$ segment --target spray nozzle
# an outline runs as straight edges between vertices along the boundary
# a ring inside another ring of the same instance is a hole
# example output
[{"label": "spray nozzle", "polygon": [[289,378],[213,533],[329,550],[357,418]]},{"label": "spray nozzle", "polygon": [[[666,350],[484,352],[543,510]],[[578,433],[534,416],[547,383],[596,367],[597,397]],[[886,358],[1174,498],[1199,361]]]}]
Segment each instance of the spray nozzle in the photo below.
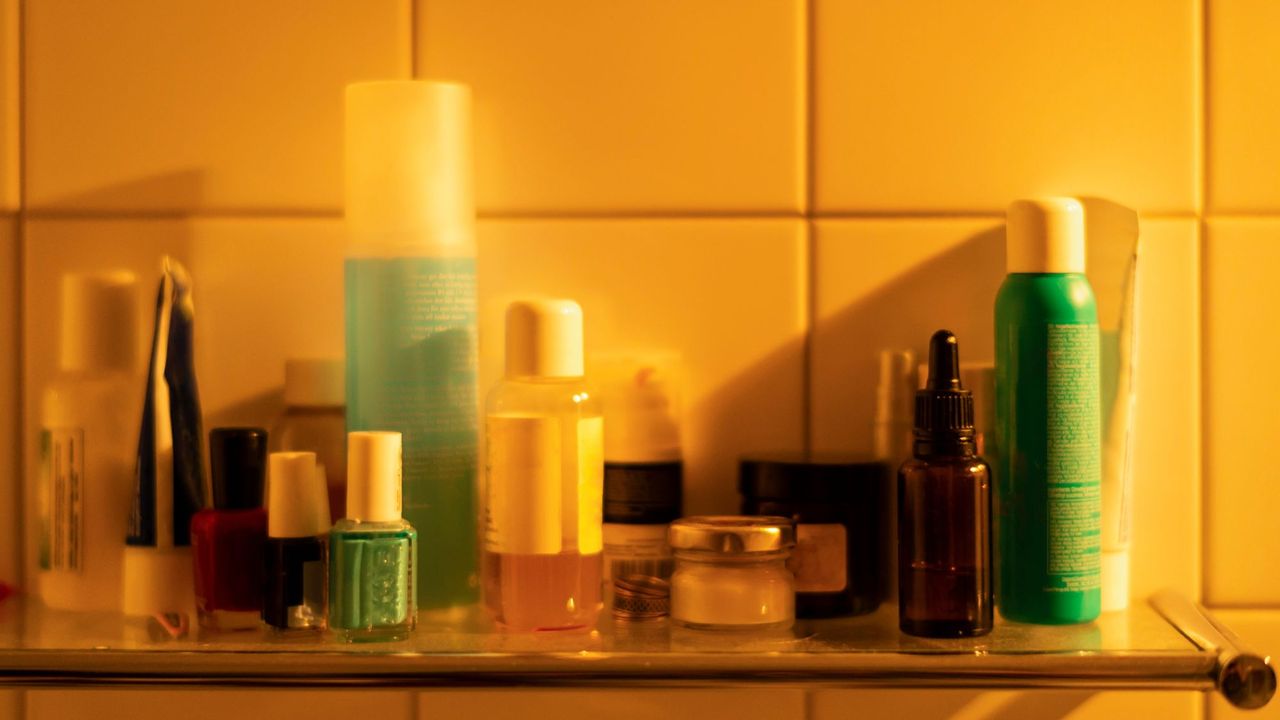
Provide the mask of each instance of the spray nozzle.
[{"label": "spray nozzle", "polygon": [[926,386],[927,390],[945,390],[958,391],[962,389],[960,378],[960,367],[958,351],[958,343],[954,334],[947,330],[943,329],[934,333],[930,340],[928,377]]}]

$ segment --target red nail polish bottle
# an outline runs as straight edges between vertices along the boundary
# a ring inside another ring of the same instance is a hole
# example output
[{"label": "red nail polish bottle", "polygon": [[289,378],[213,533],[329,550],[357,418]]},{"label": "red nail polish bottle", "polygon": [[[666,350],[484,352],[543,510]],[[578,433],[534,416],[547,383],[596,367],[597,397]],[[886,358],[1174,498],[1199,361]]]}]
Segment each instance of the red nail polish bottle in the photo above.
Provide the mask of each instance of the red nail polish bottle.
[{"label": "red nail polish bottle", "polygon": [[262,606],[263,567],[267,516],[262,504],[267,452],[267,431],[256,428],[219,428],[211,431],[209,441],[213,506],[200,511],[192,518],[191,535],[195,561],[195,594],[201,627],[218,630],[249,629],[257,626]]}]

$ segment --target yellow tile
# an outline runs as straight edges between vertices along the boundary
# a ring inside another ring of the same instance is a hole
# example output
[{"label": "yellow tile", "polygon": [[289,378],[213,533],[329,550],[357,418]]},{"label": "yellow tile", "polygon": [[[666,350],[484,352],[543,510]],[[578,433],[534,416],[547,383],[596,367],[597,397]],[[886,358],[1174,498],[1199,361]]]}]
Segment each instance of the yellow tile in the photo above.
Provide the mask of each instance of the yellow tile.
[{"label": "yellow tile", "polygon": [[[964,363],[994,360],[993,301],[1004,274],[1004,233],[999,219],[979,220],[907,220],[819,221],[816,225],[815,278],[815,324],[811,357],[811,427],[815,450],[871,452],[879,351],[883,348],[911,348],[923,359],[930,333],[944,326],[957,334]],[[1199,551],[1200,486],[1198,244],[1194,220],[1154,220],[1142,222],[1143,251],[1138,295],[1139,398],[1135,416],[1135,501],[1132,593],[1138,599],[1167,586],[1196,597],[1200,586]]]},{"label": "yellow tile", "polygon": [[217,720],[236,717],[277,718],[281,720],[345,720],[355,717],[377,718],[381,720],[412,720],[412,696],[406,692],[372,691],[295,691],[103,690],[41,690],[27,692],[27,720],[51,720],[75,717],[92,717],[98,720],[162,720],[179,716],[187,720]]},{"label": "yellow tile", "polygon": [[342,263],[342,228],[339,220],[115,220],[29,220],[25,240],[25,330],[26,436],[27,448],[34,448],[39,391],[50,379],[57,356],[58,278],[64,272],[118,268],[131,270],[140,278],[138,357],[145,359],[153,326],[154,300],[161,256],[168,253],[181,260],[193,276],[197,373],[206,427],[231,424],[271,425],[282,410],[283,363],[287,357],[341,354],[343,348]]},{"label": "yellow tile", "polygon": [[14,585],[20,585],[21,567],[19,553],[21,518],[19,514],[20,482],[21,475],[18,454],[19,373],[20,355],[14,350],[20,347],[18,275],[18,249],[15,218],[0,215],[0,344],[11,350],[0,354],[0,499],[0,557],[0,581]]},{"label": "yellow tile", "polygon": [[19,152],[20,83],[19,79],[20,37],[19,0],[0,0],[0,212],[13,211],[18,208],[20,175]]},{"label": "yellow tile", "polygon": [[[1247,648],[1261,655],[1270,657],[1274,666],[1280,662],[1280,610],[1212,610],[1213,616],[1238,635]],[[1274,698],[1262,711],[1246,711],[1235,708],[1219,695],[1215,694],[1209,701],[1209,720],[1280,720],[1280,701]]]},{"label": "yellow tile", "polygon": [[36,2],[27,4],[25,23],[26,176],[28,205],[38,209],[207,211],[280,209],[338,211],[342,203],[342,91],[346,82],[409,76],[410,0],[290,0],[264,3],[199,0],[184,2],[179,13],[165,0],[90,1],[78,3]]},{"label": "yellow tile", "polygon": [[1193,220],[1143,220],[1141,224],[1135,380],[1137,403],[1134,412],[1134,503],[1131,592],[1138,599],[1164,588],[1173,588],[1189,598],[1199,597],[1202,584],[1201,557],[1201,348],[1199,232]]},{"label": "yellow tile", "polygon": [[800,221],[689,221],[493,221],[480,224],[480,333],[482,390],[488,391],[501,372],[503,314],[509,300],[532,295],[572,297],[583,305],[588,353],[666,348],[682,354],[685,372],[683,438],[686,464],[685,513],[733,512],[737,510],[736,459],[750,451],[799,450],[803,447],[802,335],[805,329],[804,234]]},{"label": "yellow tile", "polygon": [[602,3],[589,0],[507,3],[496,0],[418,0],[418,75],[458,79],[474,85],[475,105],[477,201],[482,212],[505,213],[694,211],[794,211],[800,207],[803,190],[803,3],[796,0],[753,1],[721,0],[628,0]]},{"label": "yellow tile", "polygon": [[960,3],[815,0],[816,56],[816,206],[821,211],[1000,211],[1014,197],[1050,194],[1100,195],[1150,213],[1189,212],[1195,207],[1196,94],[1194,90],[1198,4],[1193,0],[1145,0],[1117,3],[1107,0],[1052,0],[1030,3],[985,0]]},{"label": "yellow tile", "polygon": [[1208,89],[1208,207],[1213,212],[1259,212],[1280,210],[1280,140],[1274,130],[1280,123],[1280,89],[1274,80],[1280,72],[1280,58],[1274,50],[1280,42],[1280,5],[1269,0],[1213,0],[1208,3],[1207,83]]},{"label": "yellow tile", "polygon": [[526,720],[537,718],[600,717],[614,720],[689,719],[748,717],[757,720],[793,720],[805,716],[804,692],[799,690],[763,689],[736,689],[732,690],[456,690],[423,692],[419,694],[419,720],[431,720],[448,717],[477,717],[495,720]]},{"label": "yellow tile", "polygon": [[1214,220],[1208,226],[1204,263],[1205,363],[1205,538],[1206,598],[1210,603],[1240,605],[1280,603],[1280,555],[1269,551],[1276,537],[1275,508],[1280,506],[1280,493],[1270,455],[1277,438],[1273,419],[1280,400],[1280,388],[1267,380],[1273,374],[1272,359],[1280,355],[1280,338],[1270,325],[1280,313],[1280,294],[1274,292],[1276,267],[1280,267],[1280,221]]},{"label": "yellow tile", "polygon": [[919,717],[948,718],[952,720],[1015,720],[1023,718],[1052,718],[1056,720],[1097,720],[1128,717],[1179,720],[1198,720],[1202,715],[1203,701],[1200,692],[1099,692],[1056,690],[1021,691],[934,690],[833,690],[815,692],[811,699],[810,720],[840,720],[845,718],[863,720],[896,720]]},{"label": "yellow tile", "polygon": [[943,327],[957,334],[963,363],[994,360],[993,311],[995,294],[1004,276],[1004,235],[1001,221],[992,220],[904,220],[822,221],[816,222],[814,335],[811,356],[811,422],[814,449],[821,451],[871,452],[879,350],[912,348],[922,360],[931,333]]}]

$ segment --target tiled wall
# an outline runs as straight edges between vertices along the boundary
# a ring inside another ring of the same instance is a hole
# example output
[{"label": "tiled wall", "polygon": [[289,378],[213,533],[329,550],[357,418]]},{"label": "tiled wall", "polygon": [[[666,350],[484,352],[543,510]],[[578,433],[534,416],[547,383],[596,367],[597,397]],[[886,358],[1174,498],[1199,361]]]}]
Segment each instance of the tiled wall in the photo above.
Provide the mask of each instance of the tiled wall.
[{"label": "tiled wall", "polygon": [[[2,512],[16,513],[20,414],[29,412],[54,353],[55,277],[69,268],[127,266],[151,279],[163,251],[184,259],[196,278],[198,365],[210,422],[265,422],[278,410],[284,357],[341,350],[341,88],[356,79],[434,77],[464,80],[475,87],[484,384],[496,378],[501,307],[515,294],[554,291],[583,301],[592,351],[650,346],[680,350],[686,359],[690,511],[733,510],[733,459],[747,449],[868,449],[875,352],[884,346],[923,346],[929,332],[944,323],[959,334],[967,359],[991,358],[991,299],[1001,271],[1002,208],[1013,197],[1049,193],[1110,197],[1143,214],[1135,593],[1170,585],[1208,602],[1264,649],[1280,650],[1280,554],[1269,550],[1280,493],[1268,452],[1280,439],[1272,418],[1280,397],[1271,358],[1280,357],[1280,294],[1269,291],[1280,264],[1280,6],[1271,0],[977,0],[961,3],[921,0],[271,0],[0,0],[0,341],[19,352],[0,353]],[[623,716],[673,713],[825,718],[924,715],[986,717],[1232,716],[1222,704],[1179,693],[770,692],[601,694],[467,692],[382,695],[374,701],[386,719],[465,712],[492,715],[512,706]],[[56,717],[86,711],[137,718],[141,708],[198,707],[210,717],[241,702],[287,716],[290,696],[35,692],[0,698],[0,716]],[[0,516],[0,580],[21,580],[15,523]],[[325,708],[346,717],[351,696],[326,693]]]}]

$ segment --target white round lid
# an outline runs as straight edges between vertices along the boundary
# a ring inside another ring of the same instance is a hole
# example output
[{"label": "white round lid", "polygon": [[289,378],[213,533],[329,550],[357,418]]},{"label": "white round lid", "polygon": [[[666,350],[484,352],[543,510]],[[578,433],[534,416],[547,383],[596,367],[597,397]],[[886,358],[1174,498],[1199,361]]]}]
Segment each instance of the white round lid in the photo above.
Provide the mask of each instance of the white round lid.
[{"label": "white round lid", "polygon": [[1084,273],[1086,268],[1084,207],[1078,199],[1067,197],[1053,197],[1040,199],[1016,200],[1007,209],[1006,246],[1006,273]]},{"label": "white round lid", "polygon": [[567,299],[541,299],[512,302],[508,307],[506,315],[505,356],[505,373],[508,378],[533,377],[581,377],[584,373],[583,313],[577,302]]},{"label": "white round lid", "polygon": [[400,520],[402,516],[402,436],[400,432],[359,431],[348,433],[347,518],[362,521],[385,522]]},{"label": "white round lid", "polygon": [[316,455],[312,452],[275,452],[270,454],[268,462],[268,536],[278,538],[313,537],[327,532],[330,527],[328,496],[323,477],[317,471]]}]

